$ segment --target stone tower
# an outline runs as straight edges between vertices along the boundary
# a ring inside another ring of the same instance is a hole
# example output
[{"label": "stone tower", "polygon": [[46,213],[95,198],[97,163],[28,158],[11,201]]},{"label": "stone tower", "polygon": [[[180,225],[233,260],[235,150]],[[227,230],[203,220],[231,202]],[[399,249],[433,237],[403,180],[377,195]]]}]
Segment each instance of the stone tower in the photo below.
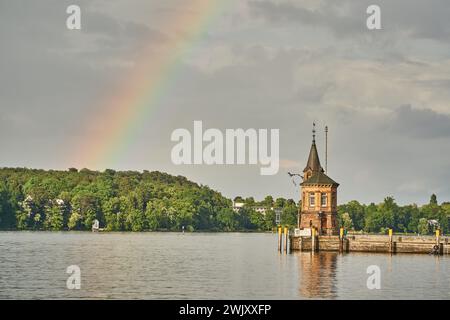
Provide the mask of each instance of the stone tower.
[{"label": "stone tower", "polygon": [[315,138],[315,124],[313,124],[313,138],[307,164],[303,172],[303,181],[300,185],[301,187],[300,194],[302,201],[300,216],[300,229],[315,227],[319,235],[333,235],[338,234],[337,217],[337,189],[339,184],[326,175],[320,163]]}]

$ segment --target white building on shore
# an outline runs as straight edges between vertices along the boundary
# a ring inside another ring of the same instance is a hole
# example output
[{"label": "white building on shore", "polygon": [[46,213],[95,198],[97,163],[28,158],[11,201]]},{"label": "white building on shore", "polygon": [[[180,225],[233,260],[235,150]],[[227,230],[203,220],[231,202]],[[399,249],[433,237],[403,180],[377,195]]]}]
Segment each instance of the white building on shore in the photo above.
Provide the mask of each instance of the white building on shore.
[{"label": "white building on shore", "polygon": [[[251,208],[257,212],[263,214],[261,215],[265,215],[267,211],[267,210],[271,210],[275,209],[273,207],[269,208],[268,208],[264,206],[252,206]],[[233,211],[238,212],[239,212],[240,209],[244,207],[245,204],[242,202],[233,202]]]}]

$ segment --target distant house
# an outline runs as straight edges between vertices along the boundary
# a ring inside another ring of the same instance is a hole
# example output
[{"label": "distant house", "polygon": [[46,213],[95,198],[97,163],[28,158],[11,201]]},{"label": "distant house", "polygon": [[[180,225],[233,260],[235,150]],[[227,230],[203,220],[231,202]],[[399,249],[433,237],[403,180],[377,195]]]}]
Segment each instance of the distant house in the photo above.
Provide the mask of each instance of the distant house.
[{"label": "distant house", "polygon": [[233,211],[238,212],[244,205],[244,203],[238,202],[233,202]]},{"label": "distant house", "polygon": [[59,199],[55,199],[56,204],[62,206],[65,204],[64,201],[65,200]]},{"label": "distant house", "polygon": [[[269,210],[267,207],[258,206],[256,206],[252,208],[255,210],[255,211],[264,215],[267,213],[265,212]],[[271,207],[270,210],[272,210],[273,210],[273,207]]]},{"label": "distant house", "polygon": [[[265,215],[268,209],[267,207],[263,206],[252,206],[251,208],[257,212],[263,214],[261,215]],[[233,211],[238,212],[239,212],[240,209],[244,207],[245,204],[241,202],[233,202]],[[273,207],[271,207],[270,210],[273,210]]]},{"label": "distant house", "polygon": [[431,219],[433,220],[427,220],[427,222],[429,226],[434,228],[435,229],[439,229],[440,227],[439,221],[437,220]]}]

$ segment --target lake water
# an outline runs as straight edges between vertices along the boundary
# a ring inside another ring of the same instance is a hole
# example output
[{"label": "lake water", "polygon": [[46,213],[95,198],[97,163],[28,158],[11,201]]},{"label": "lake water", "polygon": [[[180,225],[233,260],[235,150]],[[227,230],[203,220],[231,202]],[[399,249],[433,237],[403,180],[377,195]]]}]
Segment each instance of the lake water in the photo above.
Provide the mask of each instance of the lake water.
[{"label": "lake water", "polygon": [[[42,232],[0,232],[0,299],[77,299],[81,298],[106,299],[393,299],[450,299],[450,256],[368,254],[307,253],[281,254],[277,252],[277,238],[275,234],[217,233],[136,233]],[[81,290],[68,290],[65,283],[70,275],[65,271],[69,265],[78,265],[81,271]],[[381,289],[367,289],[367,266],[378,265],[381,271]]]}]

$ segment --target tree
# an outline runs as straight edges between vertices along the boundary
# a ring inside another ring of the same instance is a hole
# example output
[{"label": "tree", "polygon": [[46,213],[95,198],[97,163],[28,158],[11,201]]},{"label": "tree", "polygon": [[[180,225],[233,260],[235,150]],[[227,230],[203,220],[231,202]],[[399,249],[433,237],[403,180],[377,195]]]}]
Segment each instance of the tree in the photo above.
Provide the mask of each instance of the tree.
[{"label": "tree", "polygon": [[383,227],[387,228],[391,228],[397,231],[399,231],[394,229],[396,229],[396,225],[398,214],[399,207],[398,206],[395,202],[394,198],[392,197],[385,197],[384,202],[380,204],[378,209],[382,217],[383,223]]},{"label": "tree", "polygon": [[145,217],[143,212],[137,209],[130,209],[129,213],[127,217],[127,223],[130,227],[131,231],[135,232],[144,231],[146,228],[146,222]]},{"label": "tree", "polygon": [[217,216],[217,220],[219,229],[225,231],[234,231],[238,229],[238,226],[237,215],[232,209],[228,208],[223,208],[218,212]]},{"label": "tree", "polygon": [[341,227],[342,227],[348,230],[353,229],[353,222],[349,214],[349,213],[346,212],[341,215],[340,220]]},{"label": "tree", "polygon": [[438,204],[437,200],[437,196],[434,194],[432,194],[430,198],[430,203],[428,204],[432,205],[436,205]]},{"label": "tree", "polygon": [[6,186],[2,183],[0,183],[0,229],[11,229],[15,226],[16,222],[16,218],[14,212],[13,206],[11,203],[11,197],[8,191]]},{"label": "tree", "polygon": [[273,206],[274,202],[274,201],[273,197],[269,195],[270,196],[266,196],[262,203],[265,207],[270,208]]},{"label": "tree", "polygon": [[44,224],[45,229],[55,231],[62,230],[64,225],[64,208],[62,203],[52,202],[45,208],[45,216],[46,216]]},{"label": "tree", "polygon": [[274,210],[267,210],[265,215],[264,218],[264,229],[267,230],[272,230],[276,225],[276,214]]},{"label": "tree", "polygon": [[441,228],[444,233],[449,233],[450,231],[450,203],[443,203],[441,206],[441,216],[440,218]]},{"label": "tree", "polygon": [[366,211],[366,207],[355,200],[353,200],[346,204],[338,206],[338,213],[341,217],[344,213],[348,213],[349,217],[352,222],[353,228],[356,230],[361,230],[365,227]]},{"label": "tree", "polygon": [[282,198],[277,198],[275,202],[274,207],[278,208],[282,208],[284,207],[286,203],[286,199]]},{"label": "tree", "polygon": [[74,213],[75,211],[80,216],[83,229],[88,230],[91,228],[94,221],[96,219],[100,221],[104,221],[103,216],[101,216],[100,203],[99,199],[91,190],[87,189],[82,189],[77,192],[72,199],[71,205]]},{"label": "tree", "polygon": [[252,207],[244,206],[239,211],[237,217],[239,228],[240,229],[246,230],[250,230],[255,229],[255,227],[252,222],[252,217],[255,212],[253,208]]},{"label": "tree", "polygon": [[125,213],[127,210],[125,206],[126,198],[122,197],[121,198],[117,197],[112,198],[103,203],[102,208],[104,214],[106,226],[107,230],[112,231],[125,231]]},{"label": "tree", "polygon": [[396,225],[396,230],[405,233],[409,231],[409,227],[410,227],[413,216],[412,214],[413,214],[415,208],[412,206],[405,206],[403,207],[399,207]]},{"label": "tree", "polygon": [[429,233],[429,225],[427,219],[423,218],[422,217],[419,221],[418,226],[418,230],[419,234],[425,235]]},{"label": "tree", "polygon": [[256,230],[264,230],[265,228],[265,222],[264,215],[261,213],[251,209],[250,214],[251,229]]},{"label": "tree", "polygon": [[68,222],[68,226],[69,230],[79,230],[81,227],[81,216],[77,211],[73,211],[71,215]]},{"label": "tree", "polygon": [[249,197],[244,200],[245,205],[252,206],[256,205],[255,204],[255,201],[253,197]]},{"label": "tree", "polygon": [[291,226],[296,227],[298,222],[298,207],[293,203],[288,201],[287,205],[284,207],[281,216],[281,222],[283,225],[287,225]]}]

